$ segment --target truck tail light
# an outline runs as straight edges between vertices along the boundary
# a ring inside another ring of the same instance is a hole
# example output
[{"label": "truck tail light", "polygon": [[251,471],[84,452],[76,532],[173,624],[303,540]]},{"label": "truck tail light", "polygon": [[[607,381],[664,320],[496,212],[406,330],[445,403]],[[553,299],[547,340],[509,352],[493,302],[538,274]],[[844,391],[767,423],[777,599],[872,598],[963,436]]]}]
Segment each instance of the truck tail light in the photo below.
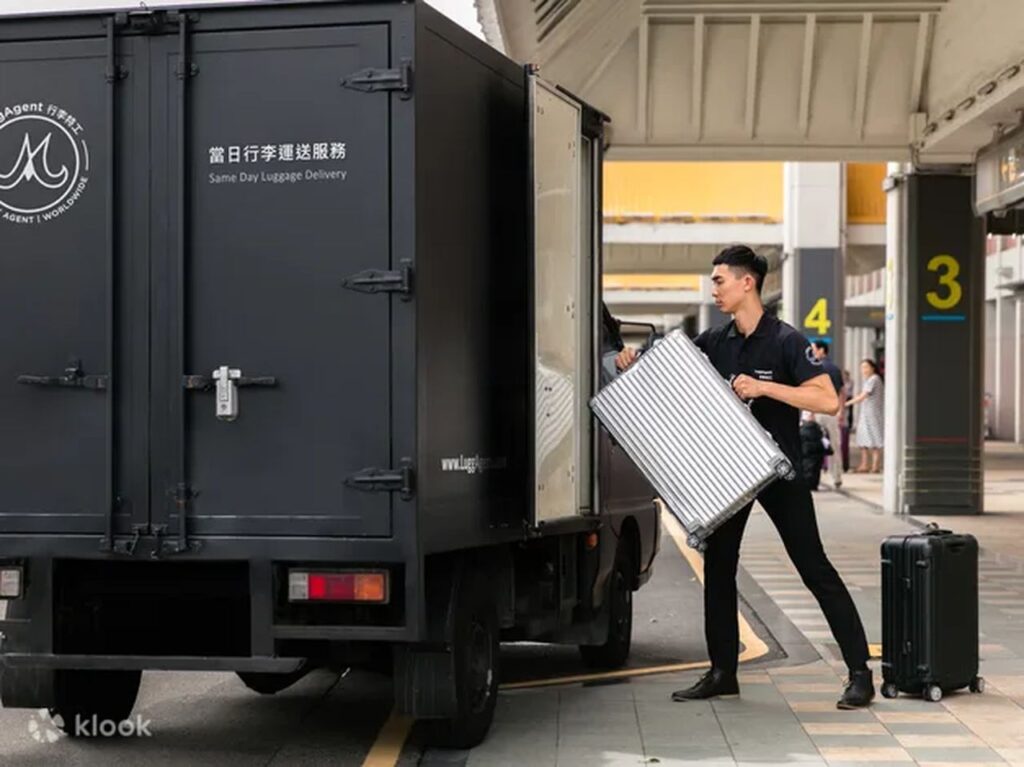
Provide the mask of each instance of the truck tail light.
[{"label": "truck tail light", "polygon": [[22,583],[23,585],[22,570],[20,567],[0,567],[0,599],[16,599],[22,597]]},{"label": "truck tail light", "polygon": [[316,572],[291,570],[289,574],[289,601],[355,602],[383,604],[389,602],[389,582],[388,573],[384,571],[350,572]]}]

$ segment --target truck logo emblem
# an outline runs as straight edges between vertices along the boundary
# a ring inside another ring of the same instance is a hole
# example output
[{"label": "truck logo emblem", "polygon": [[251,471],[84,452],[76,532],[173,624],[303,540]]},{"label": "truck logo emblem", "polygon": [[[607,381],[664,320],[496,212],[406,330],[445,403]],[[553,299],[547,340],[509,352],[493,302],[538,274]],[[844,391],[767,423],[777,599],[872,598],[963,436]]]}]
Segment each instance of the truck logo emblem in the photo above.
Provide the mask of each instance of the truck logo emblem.
[{"label": "truck logo emblem", "polygon": [[[46,137],[33,149],[29,133],[25,132],[21,152],[12,170],[8,173],[0,173],[0,191],[10,191],[23,182],[30,183],[34,181],[51,190],[57,190],[67,182],[69,173],[66,165],[61,167],[60,173],[53,173],[49,167],[49,147],[52,133],[47,133]],[[43,174],[39,173],[36,166],[36,157],[42,155],[41,163],[43,170]],[[51,184],[42,175],[54,180]]]},{"label": "truck logo emblem", "polygon": [[55,105],[37,103],[0,108],[0,220],[18,224],[38,224],[50,221],[66,213],[80,198],[88,183],[89,163],[88,147],[82,136],[83,127],[73,115]]}]

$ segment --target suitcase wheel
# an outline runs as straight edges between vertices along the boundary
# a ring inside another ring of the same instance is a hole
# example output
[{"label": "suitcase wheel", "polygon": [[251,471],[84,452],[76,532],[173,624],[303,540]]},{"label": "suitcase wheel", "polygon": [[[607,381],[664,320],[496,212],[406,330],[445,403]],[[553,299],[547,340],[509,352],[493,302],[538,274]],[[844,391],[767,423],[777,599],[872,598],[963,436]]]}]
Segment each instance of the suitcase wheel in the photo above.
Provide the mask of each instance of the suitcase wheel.
[{"label": "suitcase wheel", "polygon": [[943,694],[942,689],[936,685],[927,685],[924,689],[922,695],[924,699],[933,702],[938,702],[942,700]]},{"label": "suitcase wheel", "polygon": [[882,685],[881,690],[882,696],[887,699],[894,699],[898,697],[898,689],[895,683],[887,682]]},{"label": "suitcase wheel", "polygon": [[687,543],[691,548],[703,553],[707,548],[707,544],[695,535],[688,536]]},{"label": "suitcase wheel", "polygon": [[974,678],[971,682],[969,686],[970,691],[977,694],[984,693],[986,685],[984,678],[979,676]]}]

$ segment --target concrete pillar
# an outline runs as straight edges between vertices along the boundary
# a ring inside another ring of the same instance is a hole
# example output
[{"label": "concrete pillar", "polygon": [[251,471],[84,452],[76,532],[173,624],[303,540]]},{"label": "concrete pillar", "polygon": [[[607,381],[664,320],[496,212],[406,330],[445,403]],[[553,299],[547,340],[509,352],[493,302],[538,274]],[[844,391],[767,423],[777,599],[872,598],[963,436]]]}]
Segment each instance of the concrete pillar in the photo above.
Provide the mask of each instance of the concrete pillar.
[{"label": "concrete pillar", "polygon": [[862,357],[861,352],[861,342],[864,333],[864,329],[859,327],[848,328],[847,345],[842,362],[842,368],[851,372],[851,382],[855,392],[858,385],[857,376],[857,365]]},{"label": "concrete pillar", "polygon": [[1018,294],[1014,299],[1014,431],[1013,435],[1014,441],[1020,444],[1024,431],[1021,419],[1024,414],[1021,401],[1022,389],[1021,383],[1022,363],[1024,363],[1024,349],[1021,349],[1021,343],[1024,338],[1024,301]]},{"label": "concrete pillar", "polygon": [[996,298],[995,353],[995,412],[994,435],[1001,440],[1013,439],[1016,404],[1014,375],[1017,339],[1017,321],[1016,300],[1012,295],[999,291]]},{"label": "concrete pillar", "polygon": [[973,214],[970,176],[902,173],[889,176],[886,307],[886,398],[884,504],[887,512],[928,515],[981,513],[983,501],[982,482],[982,445],[984,257],[983,222]]},{"label": "concrete pillar", "polygon": [[870,329],[866,328],[857,328],[855,335],[855,343],[852,356],[847,367],[851,374],[851,379],[856,393],[858,394],[863,384],[860,374],[860,364],[863,359],[874,357],[873,342],[873,335]]},{"label": "concrete pillar", "polygon": [[904,168],[897,163],[889,163],[885,182],[887,211],[886,217],[885,316],[888,385],[885,406],[883,469],[883,506],[886,512],[893,514],[903,513],[902,486],[903,454],[905,442],[905,433],[902,410],[906,397],[904,361],[906,343],[905,300],[903,296],[906,289],[907,274],[906,261],[907,195]]},{"label": "concrete pillar", "polygon": [[783,299],[782,319],[800,330],[811,340],[819,339],[827,341],[831,347],[831,357],[835,360],[843,360],[845,282],[843,268],[843,230],[845,226],[845,176],[843,163],[805,162],[801,163],[786,163],[784,167],[784,260],[782,265]]}]

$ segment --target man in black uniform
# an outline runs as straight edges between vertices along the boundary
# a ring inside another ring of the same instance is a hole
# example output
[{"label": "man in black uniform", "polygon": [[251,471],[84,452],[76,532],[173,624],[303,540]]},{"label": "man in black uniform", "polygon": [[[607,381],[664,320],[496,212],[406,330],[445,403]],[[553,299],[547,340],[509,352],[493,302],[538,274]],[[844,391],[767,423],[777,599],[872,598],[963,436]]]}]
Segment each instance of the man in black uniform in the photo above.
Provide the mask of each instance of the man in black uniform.
[{"label": "man in black uniform", "polygon": [[[724,249],[714,260],[712,296],[720,309],[734,318],[728,325],[703,332],[695,341],[742,400],[751,401],[753,415],[769,432],[795,467],[802,462],[799,432],[800,410],[834,414],[839,406],[836,391],[806,339],[792,327],[765,313],[760,294],[768,262],[743,245]],[[760,493],[758,500],[778,530],[788,554],[804,582],[817,599],[849,669],[849,678],[837,706],[845,710],[869,705],[874,696],[872,673],[867,665],[869,653],[863,626],[849,592],[826,556],[818,529],[810,490],[803,480],[777,481]],[[739,644],[736,579],[741,539],[753,504],[747,505],[709,537],[704,558],[705,635],[712,667],[693,687],[672,694],[677,702],[739,694],[737,675]],[[636,351],[626,348],[617,357],[618,366],[625,369],[636,357]]]}]

